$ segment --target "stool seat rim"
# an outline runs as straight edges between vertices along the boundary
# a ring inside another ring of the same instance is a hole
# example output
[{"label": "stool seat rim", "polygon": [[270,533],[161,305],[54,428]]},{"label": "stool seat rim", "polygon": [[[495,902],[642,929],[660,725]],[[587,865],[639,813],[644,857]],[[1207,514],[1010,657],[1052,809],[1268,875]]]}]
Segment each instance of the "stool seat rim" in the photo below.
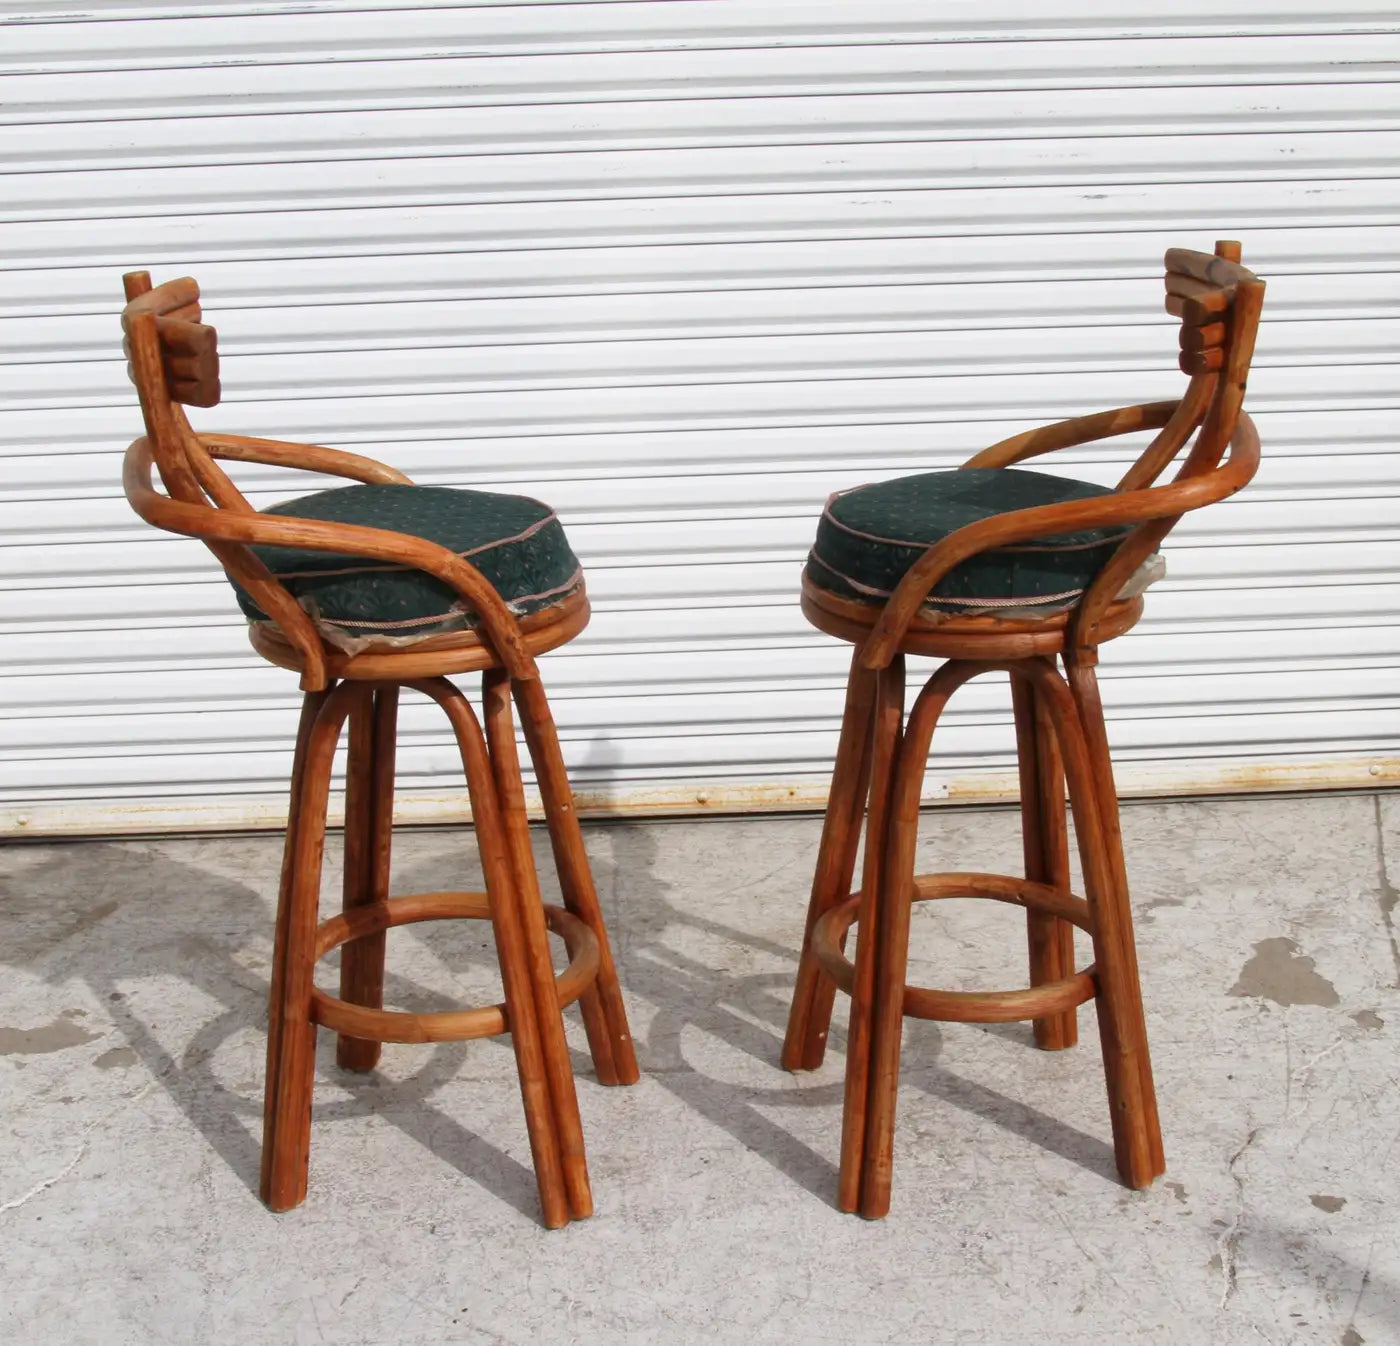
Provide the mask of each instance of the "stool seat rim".
[{"label": "stool seat rim", "polygon": [[[402,648],[369,648],[353,655],[324,644],[326,671],[330,678],[363,681],[397,681],[469,673],[503,666],[477,629],[429,637]],[[540,655],[568,643],[585,629],[592,615],[587,593],[582,587],[561,602],[518,619],[524,646],[531,655]],[[250,644],[263,658],[274,665],[299,673],[304,671],[304,658],[273,622],[249,623]]]},{"label": "stool seat rim", "polygon": [[[911,624],[899,648],[900,653],[952,659],[989,660],[1063,654],[1070,620],[1075,610],[1074,606],[1034,618],[1017,618],[987,614],[919,614]],[[883,604],[867,604],[826,590],[803,574],[801,604],[804,617],[820,631],[853,644],[864,644],[883,611]],[[1140,618],[1145,607],[1142,595],[1109,604],[1097,629],[1096,641],[1105,642],[1129,630]]]}]

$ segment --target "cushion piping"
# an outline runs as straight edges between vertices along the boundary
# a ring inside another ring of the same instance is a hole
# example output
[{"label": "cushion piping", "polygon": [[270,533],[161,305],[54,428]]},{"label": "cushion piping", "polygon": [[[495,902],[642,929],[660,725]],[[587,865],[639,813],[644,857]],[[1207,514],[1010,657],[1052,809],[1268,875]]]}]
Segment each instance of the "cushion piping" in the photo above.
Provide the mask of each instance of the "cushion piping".
[{"label": "cushion piping", "polygon": [[[314,614],[316,620],[331,626],[380,630],[402,629],[442,622],[466,616],[468,611],[465,606],[455,606],[444,613],[391,621],[381,621],[326,617],[318,613]],[[577,588],[583,579],[582,567],[576,569],[568,581],[551,589],[531,594],[521,595],[507,601],[507,607],[532,602],[565,594]]]},{"label": "cushion piping", "polygon": [[[1060,592],[1021,597],[991,598],[928,595],[923,602],[924,607],[943,605],[959,608],[977,607],[996,608],[1036,607],[1067,601],[1081,595],[1086,591],[1082,587]],[[809,561],[814,561],[822,568],[859,592],[878,598],[889,599],[895,590],[881,589],[861,582],[830,565],[818,555],[814,546],[809,553]]]},{"label": "cushion piping", "polygon": [[[854,528],[837,518],[831,511],[832,502],[851,492],[838,492],[830,496],[823,511],[823,518],[832,525],[847,534],[865,541],[909,549],[924,550],[946,539],[951,533],[929,541],[915,541],[885,537]],[[993,552],[1069,552],[1101,548],[1116,538],[1109,537],[1078,543],[1056,544],[1052,542],[1038,540],[1026,543],[1008,544],[987,549]],[[984,517],[993,518],[1002,516],[993,514]]]},{"label": "cushion piping", "polygon": [[[411,573],[419,569],[415,566],[397,563],[368,563],[363,565],[335,568],[276,572],[278,579],[298,579],[319,578],[370,573]],[[558,518],[552,509],[547,515],[516,535],[494,540],[454,554],[464,560],[484,553],[499,547],[524,541]],[[513,601],[527,601],[531,598],[544,595],[527,595]],[[292,519],[295,516],[273,516]]]}]

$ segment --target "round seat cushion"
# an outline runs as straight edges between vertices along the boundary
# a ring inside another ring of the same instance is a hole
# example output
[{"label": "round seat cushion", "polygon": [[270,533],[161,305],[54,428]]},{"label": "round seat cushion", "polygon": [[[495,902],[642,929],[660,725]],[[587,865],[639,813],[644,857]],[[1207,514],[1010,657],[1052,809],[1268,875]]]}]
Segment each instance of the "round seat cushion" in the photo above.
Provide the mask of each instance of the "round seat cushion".
[{"label": "round seat cushion", "polygon": [[[1112,491],[1094,484],[1018,468],[939,470],[839,492],[827,502],[807,564],[807,575],[814,584],[850,599],[882,604],[927,548],[968,524],[1019,509],[1111,495]],[[1086,530],[1023,542],[979,554],[959,564],[936,585],[927,603],[939,611],[976,611],[1066,606],[1076,601],[1130,530],[1128,526]]]},{"label": "round seat cushion", "polygon": [[[518,616],[559,603],[582,587],[583,574],[556,515],[547,505],[527,497],[463,489],[394,484],[363,484],[328,490],[276,504],[262,513],[388,529],[437,543],[475,565]],[[251,549],[309,613],[327,637],[411,639],[472,628],[478,619],[450,586],[423,572],[377,559],[274,546],[256,546]],[[239,604],[251,621],[269,620],[247,593],[235,584]]]}]

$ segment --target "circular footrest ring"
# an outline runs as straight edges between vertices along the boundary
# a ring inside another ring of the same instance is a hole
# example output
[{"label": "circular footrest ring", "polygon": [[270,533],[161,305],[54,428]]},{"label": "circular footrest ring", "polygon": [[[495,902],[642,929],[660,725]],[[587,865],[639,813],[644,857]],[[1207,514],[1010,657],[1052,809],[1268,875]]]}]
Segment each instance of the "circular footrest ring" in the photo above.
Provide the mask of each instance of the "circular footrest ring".
[{"label": "circular footrest ring", "polygon": [[[348,1036],[382,1042],[419,1043],[462,1040],[501,1035],[509,1028],[505,1004],[433,1013],[391,1011],[352,1004],[312,986],[310,1017],[314,1023]],[[439,892],[403,896],[345,911],[319,924],[315,946],[318,959],[341,945],[405,924],[444,919],[491,919],[488,894],[480,892]],[[561,907],[543,904],[547,927],[563,938],[570,955],[569,966],[555,977],[560,1008],[573,1003],[596,981],[600,955],[598,940],[588,924]]]},{"label": "circular footrest ring", "polygon": [[[1009,1022],[1046,1017],[1077,1007],[1097,994],[1096,968],[1092,965],[1066,978],[1025,989],[969,992],[939,990],[905,985],[903,992],[903,1014],[908,1017],[957,1022]],[[1047,912],[1091,933],[1092,921],[1087,902],[1074,894],[1029,880],[1003,875],[968,872],[915,876],[913,901],[953,898],[986,898]],[[841,948],[848,930],[857,920],[861,896],[859,891],[823,914],[814,927],[811,946],[825,974],[849,996],[854,984],[855,968]]]}]

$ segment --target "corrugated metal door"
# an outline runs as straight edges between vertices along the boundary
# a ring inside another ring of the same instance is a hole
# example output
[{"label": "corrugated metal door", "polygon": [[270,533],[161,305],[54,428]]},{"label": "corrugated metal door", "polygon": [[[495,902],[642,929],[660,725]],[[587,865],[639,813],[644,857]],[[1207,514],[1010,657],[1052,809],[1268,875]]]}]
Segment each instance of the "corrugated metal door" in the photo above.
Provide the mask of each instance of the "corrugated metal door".
[{"label": "corrugated metal door", "polygon": [[[1271,287],[1251,399],[1266,444],[1266,465],[1249,493],[1180,527],[1145,624],[1106,657],[1105,687],[1124,791],[1372,781],[1396,775],[1400,340],[1400,24],[1392,3],[1142,3],[704,0],[667,3],[31,2],[3,7],[0,222],[0,502],[4,563],[0,581],[0,830],[268,822],[280,812],[295,717],[294,679],[252,657],[229,591],[200,546],[146,530],[119,497],[119,454],[140,423],[116,347],[121,270],[197,275],[225,351],[226,402],[203,425],[331,443],[385,458],[425,482],[525,490],[557,504],[590,576],[595,624],[546,668],[568,755],[585,802],[602,807],[781,805],[819,800],[829,771],[847,649],[806,628],[795,604],[800,561],[827,492],[887,474],[947,464],[1025,424],[1176,392],[1172,332],[1160,309],[1160,251],[1233,235]],[[1010,785],[1004,690],[971,687],[943,729],[930,796],[981,797]],[[405,717],[406,817],[447,817],[461,806],[450,746],[426,706]],[[1111,477],[1112,462],[1065,455],[1064,471]],[[305,487],[254,475],[260,503]]]}]

